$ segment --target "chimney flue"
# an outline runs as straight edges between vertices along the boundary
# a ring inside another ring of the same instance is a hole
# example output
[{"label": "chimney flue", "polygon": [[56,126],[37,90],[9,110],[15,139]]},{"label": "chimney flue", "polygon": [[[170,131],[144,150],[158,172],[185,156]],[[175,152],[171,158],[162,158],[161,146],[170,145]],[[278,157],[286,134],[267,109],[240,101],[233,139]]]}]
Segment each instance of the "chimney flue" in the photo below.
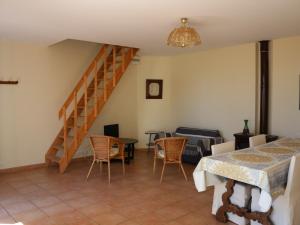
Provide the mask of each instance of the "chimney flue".
[{"label": "chimney flue", "polygon": [[260,41],[260,128],[259,130],[260,134],[268,134],[268,125],[269,105],[269,41],[267,40],[263,40],[265,41]]}]

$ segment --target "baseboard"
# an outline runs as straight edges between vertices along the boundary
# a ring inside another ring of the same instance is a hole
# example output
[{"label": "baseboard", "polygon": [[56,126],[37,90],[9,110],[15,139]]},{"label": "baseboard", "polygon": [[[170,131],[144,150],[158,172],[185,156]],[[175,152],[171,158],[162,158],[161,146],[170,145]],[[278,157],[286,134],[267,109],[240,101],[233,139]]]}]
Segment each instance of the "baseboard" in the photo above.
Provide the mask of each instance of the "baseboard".
[{"label": "baseboard", "polygon": [[7,168],[3,169],[0,169],[0,174],[9,173],[13,173],[23,171],[29,171],[34,169],[46,167],[46,163],[40,163],[38,164],[34,164],[22,166],[16,167]]},{"label": "baseboard", "polygon": [[[0,174],[10,173],[14,173],[24,171],[28,171],[40,168],[47,167],[47,164],[45,163],[39,163],[37,164],[26,165],[24,166],[14,167],[2,169],[0,169]],[[84,156],[82,157],[74,158],[73,157],[72,162],[81,162],[86,160],[92,158],[92,156]]]},{"label": "baseboard", "polygon": [[[35,169],[46,167],[48,165],[45,163],[40,163],[38,164],[34,164],[28,165],[17,167],[8,168],[4,169],[0,169],[0,174],[11,173],[19,172],[24,171],[29,171]],[[74,158],[73,157],[72,162],[79,162],[87,160],[93,157],[91,156],[84,156],[82,157]],[[137,148],[134,150],[141,151],[148,151],[148,148]]]}]

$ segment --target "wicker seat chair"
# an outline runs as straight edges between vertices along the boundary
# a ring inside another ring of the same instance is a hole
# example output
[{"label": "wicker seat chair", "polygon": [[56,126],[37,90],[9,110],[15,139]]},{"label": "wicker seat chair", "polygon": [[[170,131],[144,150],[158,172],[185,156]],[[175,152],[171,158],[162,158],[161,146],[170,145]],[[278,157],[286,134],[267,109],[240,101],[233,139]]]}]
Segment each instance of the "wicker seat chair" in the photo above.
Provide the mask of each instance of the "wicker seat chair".
[{"label": "wicker seat chair", "polygon": [[110,160],[114,158],[115,159],[122,159],[123,175],[125,175],[125,169],[124,160],[125,162],[124,149],[125,145],[117,138],[112,137],[108,136],[93,135],[89,138],[93,153],[93,161],[86,178],[87,180],[91,172],[95,162],[100,164],[100,172],[102,172],[102,164],[103,162],[107,162],[108,168],[108,180],[110,184],[110,181],[111,176],[110,173]]},{"label": "wicker seat chair", "polygon": [[182,154],[185,147],[186,141],[187,143],[187,138],[183,137],[168,137],[166,138],[162,138],[158,139],[155,141],[154,156],[154,160],[153,173],[155,173],[156,165],[156,160],[158,159],[162,159],[163,161],[163,166],[161,174],[160,183],[162,182],[164,172],[166,164],[179,164],[179,168],[181,169],[186,181],[187,181],[187,177],[183,167],[182,164]]}]

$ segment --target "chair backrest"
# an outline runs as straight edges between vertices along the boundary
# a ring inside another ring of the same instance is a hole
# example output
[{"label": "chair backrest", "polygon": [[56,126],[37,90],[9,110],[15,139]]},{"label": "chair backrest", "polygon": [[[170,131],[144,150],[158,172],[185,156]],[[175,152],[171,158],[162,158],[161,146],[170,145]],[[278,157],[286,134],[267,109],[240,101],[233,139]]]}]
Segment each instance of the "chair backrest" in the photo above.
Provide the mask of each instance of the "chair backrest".
[{"label": "chair backrest", "polygon": [[223,153],[230,152],[235,150],[235,143],[234,141],[230,141],[228,142],[227,142],[219,144],[213,145],[211,146],[212,154],[213,155],[218,155]]},{"label": "chair backrest", "polygon": [[300,187],[300,154],[296,154],[298,155],[293,156],[290,163],[289,169],[287,182],[287,186],[285,192],[285,194],[292,196],[290,197],[295,196],[296,193],[299,193]]},{"label": "chair backrest", "polygon": [[254,147],[260,145],[266,144],[266,135],[264,134],[259,135],[253,136],[249,138],[249,143],[250,147]]},{"label": "chair backrest", "polygon": [[111,147],[110,140],[111,137],[107,136],[93,135],[91,135],[89,139],[93,150],[94,156],[95,159],[99,159],[106,160],[109,158],[110,150]]},{"label": "chair backrest", "polygon": [[157,141],[165,151],[165,156],[164,160],[169,161],[177,162],[181,161],[182,154],[184,150],[186,142],[187,142],[187,138],[183,137],[169,137],[165,138],[162,138],[157,140]]}]

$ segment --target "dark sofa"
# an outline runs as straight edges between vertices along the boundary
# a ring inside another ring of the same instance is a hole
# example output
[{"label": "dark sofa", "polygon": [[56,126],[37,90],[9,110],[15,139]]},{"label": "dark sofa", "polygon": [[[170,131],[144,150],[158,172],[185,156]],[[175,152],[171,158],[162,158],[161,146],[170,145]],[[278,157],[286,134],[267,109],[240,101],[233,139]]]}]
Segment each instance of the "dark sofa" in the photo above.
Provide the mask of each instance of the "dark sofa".
[{"label": "dark sofa", "polygon": [[189,163],[192,164],[197,164],[201,158],[201,157],[209,155],[211,155],[211,145],[218,144],[223,142],[223,138],[218,130],[213,130],[203,129],[184,127],[178,127],[174,133],[173,132],[172,136],[183,136],[188,138],[188,139],[185,150],[184,150],[182,158],[183,162]]}]

